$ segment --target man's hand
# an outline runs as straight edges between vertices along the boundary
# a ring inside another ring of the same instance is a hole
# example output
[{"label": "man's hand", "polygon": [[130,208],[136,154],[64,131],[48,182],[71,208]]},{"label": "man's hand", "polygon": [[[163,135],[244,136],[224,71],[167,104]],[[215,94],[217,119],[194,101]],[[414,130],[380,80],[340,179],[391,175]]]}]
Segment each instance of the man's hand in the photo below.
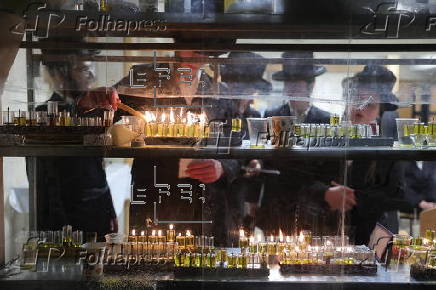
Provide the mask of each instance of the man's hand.
[{"label": "man's hand", "polygon": [[419,203],[419,207],[422,209],[429,209],[436,208],[436,203],[432,202],[422,201]]},{"label": "man's hand", "polygon": [[103,108],[109,110],[117,110],[118,103],[120,103],[120,98],[119,100],[118,94],[115,88],[109,88],[101,87],[96,89],[88,91],[86,95],[81,97],[78,102],[78,107],[84,111],[88,111],[97,108]]},{"label": "man's hand", "polygon": [[[338,210],[342,211],[343,202],[345,205],[345,211],[350,211],[356,204],[354,190],[346,186],[340,185],[332,181],[331,186],[325,193],[324,199],[329,205],[332,210]],[[345,204],[343,201],[345,198]]]},{"label": "man's hand", "polygon": [[212,183],[216,181],[222,177],[224,173],[224,171],[220,162],[216,160],[211,159],[209,160],[199,161],[195,161],[188,165],[186,172],[190,178],[198,180],[205,184]]},{"label": "man's hand", "polygon": [[247,166],[245,168],[245,172],[243,176],[248,178],[256,176],[258,176],[260,172],[259,172],[262,167],[260,161],[258,160],[251,160]]}]

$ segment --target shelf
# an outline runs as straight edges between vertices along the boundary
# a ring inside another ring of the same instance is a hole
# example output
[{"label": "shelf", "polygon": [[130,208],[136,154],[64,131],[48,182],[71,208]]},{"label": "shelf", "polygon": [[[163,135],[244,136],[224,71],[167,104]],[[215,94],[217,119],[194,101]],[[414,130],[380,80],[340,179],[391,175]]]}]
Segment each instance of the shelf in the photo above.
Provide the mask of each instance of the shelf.
[{"label": "shelf", "polygon": [[[183,62],[194,63],[223,64],[253,64],[254,62],[257,64],[283,64],[295,62],[295,59],[277,58],[264,58],[260,59],[248,58],[214,58],[210,57],[206,59],[204,58],[168,57],[162,57],[134,56],[122,56],[100,55],[96,55],[94,56],[76,56],[76,59],[82,61],[109,62],[122,62],[145,63],[154,63],[155,61],[158,63],[179,63]],[[349,58],[323,58],[321,59],[298,59],[298,62],[302,64],[327,65],[432,65],[432,66],[436,65],[436,59],[432,58],[398,59],[374,59],[370,58],[366,59],[361,58],[357,59]],[[36,61],[48,60],[53,61],[59,61],[64,59],[65,55],[49,55],[35,54],[31,57]]]},{"label": "shelf", "polygon": [[202,51],[263,51],[267,52],[284,51],[304,51],[327,52],[413,52],[421,52],[436,51],[436,44],[432,43],[426,44],[374,44],[370,43],[366,44],[359,43],[353,44],[303,44],[299,43],[291,44],[233,44],[221,45],[204,43],[196,44],[151,43],[133,43],[85,42],[81,43],[77,42],[54,42],[46,41],[44,42],[22,42],[19,48],[44,49],[61,49],[65,50],[78,49],[109,50],[135,50],[152,51],[157,50],[176,51],[191,50]]},{"label": "shelf", "polygon": [[352,160],[367,159],[378,160],[418,160],[429,161],[436,160],[436,148],[420,150],[398,148],[382,147],[321,148],[265,149],[255,149],[235,147],[230,149],[227,153],[226,148],[220,148],[219,154],[216,147],[199,148],[195,147],[167,146],[146,146],[141,148],[121,147],[106,147],[71,145],[21,145],[19,146],[0,146],[0,156],[11,157],[20,157],[27,156],[31,157],[44,156],[73,156],[119,158],[138,158],[138,157],[150,159],[167,158],[190,158],[205,159],[209,158],[222,159],[278,159],[301,160],[316,160],[320,159],[333,160],[343,160],[347,159]]},{"label": "shelf", "polygon": [[152,274],[133,274],[126,276],[106,276],[99,282],[85,280],[78,272],[72,273],[43,273],[23,271],[22,273],[5,279],[0,279],[0,288],[5,289],[22,289],[31,287],[41,289],[106,289],[103,287],[95,287],[106,285],[105,281],[120,281],[116,285],[118,289],[126,289],[127,285],[134,283],[144,288],[141,289],[202,289],[253,290],[260,289],[267,290],[271,289],[280,290],[313,289],[323,289],[332,290],[336,289],[349,290],[358,290],[367,289],[382,290],[388,287],[398,290],[429,289],[434,289],[436,282],[430,282],[416,281],[410,277],[408,270],[410,268],[406,266],[398,272],[387,272],[381,267],[379,267],[377,276],[333,276],[311,275],[294,275],[285,277],[280,275],[278,269],[271,269],[271,275],[267,278],[251,279],[229,279],[221,281],[214,279],[191,279],[187,278],[181,279],[174,279],[172,274],[168,273]]},{"label": "shelf", "polygon": [[[327,9],[321,9],[317,10],[312,7],[300,7],[290,10],[283,15],[210,13],[139,13],[127,15],[121,11],[114,11],[107,13],[88,11],[59,11],[57,15],[65,16],[62,22],[53,24],[49,27],[51,36],[62,36],[67,38],[72,36],[107,37],[177,37],[214,39],[218,38],[237,39],[340,39],[344,40],[361,39],[393,39],[391,35],[377,31],[363,33],[361,29],[374,21],[374,15],[367,9],[368,3],[362,0],[354,4],[354,8],[336,6],[325,1],[319,1],[318,5],[327,5]],[[401,32],[394,38],[398,40],[407,39],[434,39],[434,33],[425,29],[429,14],[418,13],[414,22],[409,25],[402,25]],[[143,29],[133,28],[127,32],[122,29],[107,29],[105,25],[107,16],[116,21],[120,20],[126,22],[133,21],[138,23],[142,21],[150,24]],[[40,37],[46,31],[52,11],[38,10]],[[397,46],[389,45],[390,49],[394,48],[399,51],[411,48],[418,51],[432,49],[422,42],[412,45],[407,45],[407,41],[403,41],[404,46]],[[376,43],[382,50],[386,49],[382,43]],[[93,23],[88,27],[87,23]],[[311,50],[317,50],[315,46]],[[300,49],[304,47],[296,47]]]}]

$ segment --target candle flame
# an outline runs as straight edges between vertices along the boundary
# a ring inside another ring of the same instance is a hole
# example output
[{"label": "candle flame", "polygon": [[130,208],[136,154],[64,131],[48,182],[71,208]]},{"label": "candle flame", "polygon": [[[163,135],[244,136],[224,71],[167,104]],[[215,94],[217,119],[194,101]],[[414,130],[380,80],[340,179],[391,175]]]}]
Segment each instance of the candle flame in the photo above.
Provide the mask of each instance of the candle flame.
[{"label": "candle flame", "polygon": [[152,236],[155,236],[156,234],[156,230],[152,230]]},{"label": "candle flame", "polygon": [[187,230],[186,232],[186,236],[189,236],[187,237],[191,236],[191,234],[190,230]]},{"label": "candle flame", "polygon": [[207,119],[205,114],[204,111],[201,115],[200,113],[199,120],[201,125],[202,125],[206,124],[207,120],[206,122]]},{"label": "candle flame", "polygon": [[151,112],[147,111],[145,113],[145,119],[147,123],[152,122],[153,120],[153,116]]},{"label": "candle flame", "polygon": [[195,116],[192,112],[188,112],[187,117],[187,123],[188,125],[192,125],[194,123],[195,117]]},{"label": "candle flame", "polygon": [[174,229],[174,225],[172,224],[170,224],[169,227],[170,230],[173,230]]},{"label": "candle flame", "polygon": [[291,242],[291,237],[290,236],[286,236],[286,242],[289,243]]},{"label": "candle flame", "polygon": [[170,123],[175,123],[175,117],[173,109],[172,111],[171,109],[169,117]]},{"label": "candle flame", "polygon": [[141,231],[141,236],[145,236],[145,231]]},{"label": "candle flame", "polygon": [[243,229],[240,229],[239,232],[240,238],[245,237],[245,234]]},{"label": "candle flame", "polygon": [[179,232],[178,235],[180,238],[182,235],[182,233]]},{"label": "candle flame", "polygon": [[279,241],[282,242],[283,242],[283,234],[280,228],[279,231]]},{"label": "candle flame", "polygon": [[158,230],[158,236],[162,236],[162,230]]},{"label": "candle flame", "polygon": [[274,242],[274,238],[272,234],[270,237],[270,242]]},{"label": "candle flame", "polygon": [[299,238],[298,238],[300,243],[303,243],[304,241],[304,236],[302,232],[300,232]]},{"label": "candle flame", "polygon": [[161,121],[163,124],[166,120],[166,113],[164,113],[166,112],[162,113],[161,117]]},{"label": "candle flame", "polygon": [[136,233],[135,228],[134,230],[133,228],[131,232],[133,237],[134,235],[135,237]]}]

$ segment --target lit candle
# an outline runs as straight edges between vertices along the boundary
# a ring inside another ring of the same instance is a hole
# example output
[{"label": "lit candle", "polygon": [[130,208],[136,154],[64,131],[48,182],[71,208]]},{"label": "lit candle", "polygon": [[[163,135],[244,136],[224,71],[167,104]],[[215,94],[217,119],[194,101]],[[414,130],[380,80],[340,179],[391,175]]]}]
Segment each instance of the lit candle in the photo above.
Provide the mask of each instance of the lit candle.
[{"label": "lit candle", "polygon": [[280,255],[284,253],[285,247],[284,238],[283,234],[281,230],[279,230],[279,239],[278,250],[278,254],[280,254]]},{"label": "lit candle", "polygon": [[185,137],[194,137],[194,133],[193,118],[193,114],[189,112],[188,112],[186,125],[185,126],[185,131],[184,133]]},{"label": "lit candle", "polygon": [[249,239],[249,245],[250,253],[252,254],[256,254],[258,251],[258,245],[255,240],[254,236],[250,236]]},{"label": "lit candle", "polygon": [[145,250],[144,252],[144,250],[146,246],[146,240],[145,231],[141,231],[141,236],[139,237],[140,247],[140,254],[143,255],[144,255]]},{"label": "lit candle", "polygon": [[168,125],[168,132],[167,136],[170,137],[176,137],[175,126],[175,119],[174,112],[175,111],[171,110],[169,119],[170,123]]},{"label": "lit candle", "polygon": [[262,254],[266,254],[267,252],[267,244],[263,242],[262,243],[262,238],[260,234],[257,237],[258,247],[258,251]]},{"label": "lit candle", "polygon": [[274,237],[275,236],[271,235],[267,246],[268,248],[268,255],[275,255],[277,254],[277,250],[276,243],[274,241]]},{"label": "lit candle", "polygon": [[184,235],[183,237],[181,233],[180,232],[176,238],[176,241],[178,245],[178,248],[182,250],[184,249],[186,245],[186,240]]},{"label": "lit candle", "polygon": [[175,234],[174,225],[172,224],[169,225],[169,231],[168,229],[166,233],[167,239],[167,241],[170,242],[174,242],[175,240]]},{"label": "lit candle", "polygon": [[165,243],[166,241],[166,237],[162,234],[162,230],[158,230],[157,242],[160,243]]},{"label": "lit candle", "polygon": [[156,230],[152,230],[152,232],[151,236],[148,237],[148,240],[149,244],[153,244],[156,243],[157,240],[156,235]]},{"label": "lit candle", "polygon": [[198,137],[203,138],[208,137],[209,133],[208,134],[209,127],[207,125],[207,119],[205,114],[203,112],[199,117],[199,124],[200,128],[199,135]]},{"label": "lit candle", "polygon": [[240,229],[239,234],[240,232],[239,239],[239,249],[240,247],[242,252],[243,251],[247,248],[248,248],[248,240],[245,236],[245,233],[243,229]]},{"label": "lit candle", "polygon": [[135,229],[132,229],[131,234],[128,239],[130,247],[130,254],[137,254],[138,246],[138,240],[137,238]]},{"label": "lit candle", "polygon": [[161,118],[161,122],[157,124],[157,136],[161,137],[165,137],[167,135],[166,133],[167,129],[166,118],[166,114],[164,113],[162,113]]},{"label": "lit candle", "polygon": [[145,133],[147,137],[152,137],[152,133],[151,122],[152,122],[151,113],[148,111],[146,111],[144,115],[144,118],[146,122],[145,125]]},{"label": "lit candle", "polygon": [[201,133],[201,128],[199,123],[198,122],[193,125],[194,137],[198,137],[196,138],[200,137]]},{"label": "lit candle", "polygon": [[186,232],[186,247],[190,249],[193,249],[194,247],[194,238],[195,238],[188,229]]}]

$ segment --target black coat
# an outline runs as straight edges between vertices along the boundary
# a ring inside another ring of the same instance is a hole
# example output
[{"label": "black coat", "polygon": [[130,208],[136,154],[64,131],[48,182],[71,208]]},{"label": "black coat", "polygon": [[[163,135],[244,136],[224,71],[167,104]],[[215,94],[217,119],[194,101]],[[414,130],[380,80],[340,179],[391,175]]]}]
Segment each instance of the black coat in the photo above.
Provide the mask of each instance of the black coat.
[{"label": "black coat", "polygon": [[399,211],[410,212],[412,208],[409,202],[404,199],[404,185],[403,181],[404,171],[404,163],[395,161],[380,160],[376,161],[359,160],[352,163],[349,169],[347,185],[355,190],[357,205],[351,212],[351,222],[353,230],[351,234],[354,238],[356,244],[368,244],[369,238],[376,224],[382,217],[385,212],[401,210]]},{"label": "black coat", "polygon": [[404,176],[405,186],[405,197],[407,201],[411,203],[416,209],[421,201],[436,202],[436,162],[428,161],[424,161],[422,164],[422,169],[418,168],[416,161],[411,161],[409,162],[405,162],[405,172]]},{"label": "black coat", "polygon": [[[103,165],[103,159],[98,157],[37,157],[33,158],[26,158],[26,168],[30,185],[36,187],[37,201],[37,226],[39,230],[60,230],[63,225],[72,225],[74,229],[82,230],[86,232],[97,232],[101,239],[106,234],[110,232],[110,220],[116,217],[111,195]],[[70,105],[60,104],[59,111],[72,111],[75,109]],[[65,101],[60,95],[53,94],[49,101]],[[36,107],[39,112],[47,109],[47,105]]]},{"label": "black coat", "polygon": [[[331,234],[335,234],[337,229],[337,214],[329,210],[328,206],[324,200],[324,193],[328,189],[330,181],[335,180],[341,175],[340,167],[338,162],[311,161],[269,160],[264,160],[264,167],[267,169],[277,169],[282,173],[278,176],[272,176],[265,179],[265,194],[261,202],[261,207],[258,212],[257,219],[257,224],[268,233],[280,229],[284,230],[288,233],[293,233],[298,232],[303,229],[311,229],[316,235]],[[304,123],[329,123],[329,113],[313,106],[309,110]],[[273,116],[290,116],[289,104],[285,104],[279,108],[266,112],[266,117]]]}]

